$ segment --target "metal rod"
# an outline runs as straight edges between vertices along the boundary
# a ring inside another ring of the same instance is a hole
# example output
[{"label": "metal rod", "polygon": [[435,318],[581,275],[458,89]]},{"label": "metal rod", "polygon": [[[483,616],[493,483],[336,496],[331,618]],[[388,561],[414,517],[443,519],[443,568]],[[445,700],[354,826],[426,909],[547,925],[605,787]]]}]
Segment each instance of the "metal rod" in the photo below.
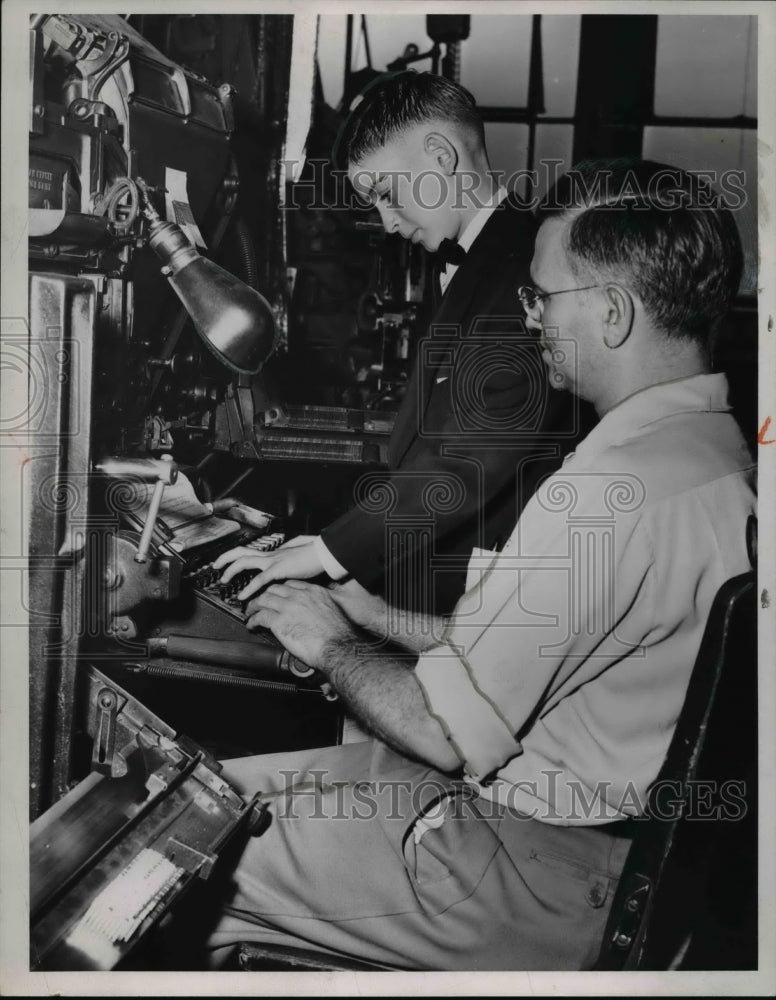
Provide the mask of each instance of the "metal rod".
[{"label": "metal rod", "polygon": [[[642,119],[637,123],[628,123],[630,128],[635,124],[657,127],[697,127],[743,129],[757,129],[758,118],[743,116],[720,118],[689,116],[684,117],[651,115]],[[485,122],[500,122],[529,124],[533,121],[537,124],[566,124],[573,125],[578,123],[578,119],[571,115],[561,116],[545,115],[534,113],[528,108],[499,107],[491,106],[479,106],[478,111]],[[603,125],[619,126],[624,124],[620,121],[601,120]]]},{"label": "metal rod", "polygon": [[366,14],[361,14],[361,25],[362,35],[364,40],[365,52],[368,67],[372,69],[372,58],[366,19]]},{"label": "metal rod", "polygon": [[348,94],[350,82],[352,61],[353,35],[353,15],[348,14],[346,22],[346,33],[345,62],[343,86],[343,102]]},{"label": "metal rod", "polygon": [[441,50],[439,43],[435,42],[430,52],[431,58],[431,72],[437,76],[439,73],[439,69]]},{"label": "metal rod", "polygon": [[243,471],[223,489],[219,491],[214,500],[218,500],[231,495],[236,487],[256,471],[257,467],[256,465],[251,465],[250,467]]},{"label": "metal rod", "polygon": [[150,503],[142,533],[134,559],[138,563],[146,563],[149,549],[157,518],[163,497],[165,482],[161,479],[156,482]]},{"label": "metal rod", "polygon": [[541,30],[541,15],[534,15],[532,19],[532,29],[528,92],[528,106],[532,117],[529,126],[529,137],[527,155],[527,166],[530,171],[534,167],[536,136],[536,116],[545,111],[543,72],[543,60]]}]

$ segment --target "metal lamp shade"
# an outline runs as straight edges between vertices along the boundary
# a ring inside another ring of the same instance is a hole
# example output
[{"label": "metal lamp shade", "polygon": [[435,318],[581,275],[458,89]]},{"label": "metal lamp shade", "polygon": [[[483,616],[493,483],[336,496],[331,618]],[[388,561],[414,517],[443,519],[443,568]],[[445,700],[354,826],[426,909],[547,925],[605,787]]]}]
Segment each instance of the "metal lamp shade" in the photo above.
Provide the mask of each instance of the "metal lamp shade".
[{"label": "metal lamp shade", "polygon": [[168,279],[190,316],[198,333],[208,348],[219,360],[233,371],[243,374],[257,374],[275,347],[275,322],[269,303],[261,294],[208,259],[198,256]]}]

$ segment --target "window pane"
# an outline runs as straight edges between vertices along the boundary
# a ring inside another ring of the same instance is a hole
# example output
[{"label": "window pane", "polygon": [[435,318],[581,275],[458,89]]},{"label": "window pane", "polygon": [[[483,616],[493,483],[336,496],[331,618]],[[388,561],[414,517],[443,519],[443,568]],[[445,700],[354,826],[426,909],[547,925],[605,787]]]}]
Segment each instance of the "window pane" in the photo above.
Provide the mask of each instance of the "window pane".
[{"label": "window pane", "polygon": [[545,113],[554,116],[572,116],[575,110],[581,24],[581,15],[543,15],[541,21],[544,79]]},{"label": "window pane", "polygon": [[324,99],[329,106],[336,108],[342,98],[345,60],[346,15],[320,15],[318,21],[317,59],[320,72]]},{"label": "window pane", "polygon": [[511,190],[519,179],[513,175],[526,169],[528,138],[528,126],[510,123],[485,123],[486,141],[491,168],[501,175],[499,181]]},{"label": "window pane", "polygon": [[[723,195],[734,213],[744,247],[745,269],[740,290],[746,294],[754,294],[756,289],[757,267],[757,189],[756,134],[755,130],[654,127],[644,129],[643,156],[652,159],[689,170],[714,171],[714,178],[709,178]],[[738,191],[738,179],[730,176],[729,171],[742,171],[745,196]],[[736,208],[737,200],[745,203]]]},{"label": "window pane", "polygon": [[696,116],[731,117],[745,112],[747,89],[756,88],[755,51],[750,36],[756,34],[756,18],[752,16],[704,16],[658,15],[655,97],[655,114],[669,116]]},{"label": "window pane", "polygon": [[[385,71],[388,63],[403,55],[405,47],[412,42],[417,46],[419,52],[424,52],[431,48],[431,43],[426,33],[426,14],[410,14],[384,15],[368,14],[366,20],[373,67],[379,71]],[[360,15],[355,15],[354,20],[354,54],[353,69],[359,69],[366,66],[365,52],[363,43],[360,39]],[[421,71],[430,69],[430,60],[424,60],[410,67]]]},{"label": "window pane", "polygon": [[572,164],[573,138],[574,130],[572,125],[538,125],[536,129],[536,139],[534,159],[534,167],[538,175],[538,185],[532,193],[536,198],[541,198],[562,174],[568,171]]},{"label": "window pane", "polygon": [[479,105],[524,107],[527,103],[532,17],[523,15],[497,16],[475,14],[471,18],[470,37],[461,44],[461,82],[473,95]]},{"label": "window pane", "polygon": [[[387,64],[403,54],[406,45],[414,42],[422,53],[432,46],[425,29],[425,15],[379,15],[369,14],[366,19],[372,62],[375,69],[381,72],[386,70]],[[344,73],[347,21],[346,15],[327,14],[319,16],[318,45],[317,52],[325,102],[335,108],[342,98]],[[366,66],[366,53],[361,28],[361,15],[356,14],[353,21],[353,39],[352,70],[357,70]],[[430,69],[430,59],[415,64],[415,68],[421,70]]]},{"label": "window pane", "polygon": [[750,18],[750,25],[748,34],[749,40],[747,52],[747,63],[745,87],[744,112],[746,116],[757,117],[757,22],[756,18]]}]

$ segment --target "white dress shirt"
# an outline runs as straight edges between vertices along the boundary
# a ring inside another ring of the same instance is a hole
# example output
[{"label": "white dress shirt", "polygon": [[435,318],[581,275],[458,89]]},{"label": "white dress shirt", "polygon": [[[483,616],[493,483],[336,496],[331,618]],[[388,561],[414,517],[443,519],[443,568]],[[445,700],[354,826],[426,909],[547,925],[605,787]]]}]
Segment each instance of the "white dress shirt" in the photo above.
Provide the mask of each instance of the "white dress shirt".
[{"label": "white dress shirt", "polygon": [[711,373],[655,385],[624,400],[605,415],[562,468],[546,480],[525,507],[502,553],[474,551],[466,586],[441,643],[420,656],[415,672],[430,711],[439,721],[469,780],[485,795],[547,823],[594,825],[639,814],[666,754],[715,594],[724,581],[749,569],[745,538],[747,517],[755,511],[754,463],[727,404],[726,376]]},{"label": "white dress shirt", "polygon": [[[467,253],[495,210],[507,196],[509,191],[501,185],[495,195],[493,203],[480,209],[467,225],[463,233],[457,242]],[[441,291],[444,294],[459,265],[448,263],[444,272],[440,273],[439,278]]]}]

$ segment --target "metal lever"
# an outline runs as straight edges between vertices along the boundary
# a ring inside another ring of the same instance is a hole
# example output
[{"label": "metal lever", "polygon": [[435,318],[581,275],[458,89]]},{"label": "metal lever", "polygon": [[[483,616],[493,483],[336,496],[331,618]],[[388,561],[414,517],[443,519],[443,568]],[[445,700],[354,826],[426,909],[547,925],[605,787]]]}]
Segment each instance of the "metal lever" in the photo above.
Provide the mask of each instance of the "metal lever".
[{"label": "metal lever", "polygon": [[[163,497],[165,483],[165,479],[160,476],[156,481],[137,551],[134,557],[135,562],[140,563],[146,562],[154,529]],[[172,464],[172,455],[162,456],[162,460]],[[177,468],[172,482],[177,478]]]},{"label": "metal lever", "polygon": [[116,693],[108,687],[104,687],[99,693],[97,699],[97,705],[99,712],[99,721],[93,749],[92,762],[93,770],[112,777],[120,775],[126,770],[117,765],[115,750],[118,707],[118,699]]},{"label": "metal lever", "polygon": [[107,476],[115,478],[132,477],[154,482],[154,489],[134,560],[141,564],[146,562],[160,507],[162,502],[165,484],[173,485],[177,481],[178,468],[171,455],[165,453],[159,460],[112,457],[104,459],[94,467]]}]

